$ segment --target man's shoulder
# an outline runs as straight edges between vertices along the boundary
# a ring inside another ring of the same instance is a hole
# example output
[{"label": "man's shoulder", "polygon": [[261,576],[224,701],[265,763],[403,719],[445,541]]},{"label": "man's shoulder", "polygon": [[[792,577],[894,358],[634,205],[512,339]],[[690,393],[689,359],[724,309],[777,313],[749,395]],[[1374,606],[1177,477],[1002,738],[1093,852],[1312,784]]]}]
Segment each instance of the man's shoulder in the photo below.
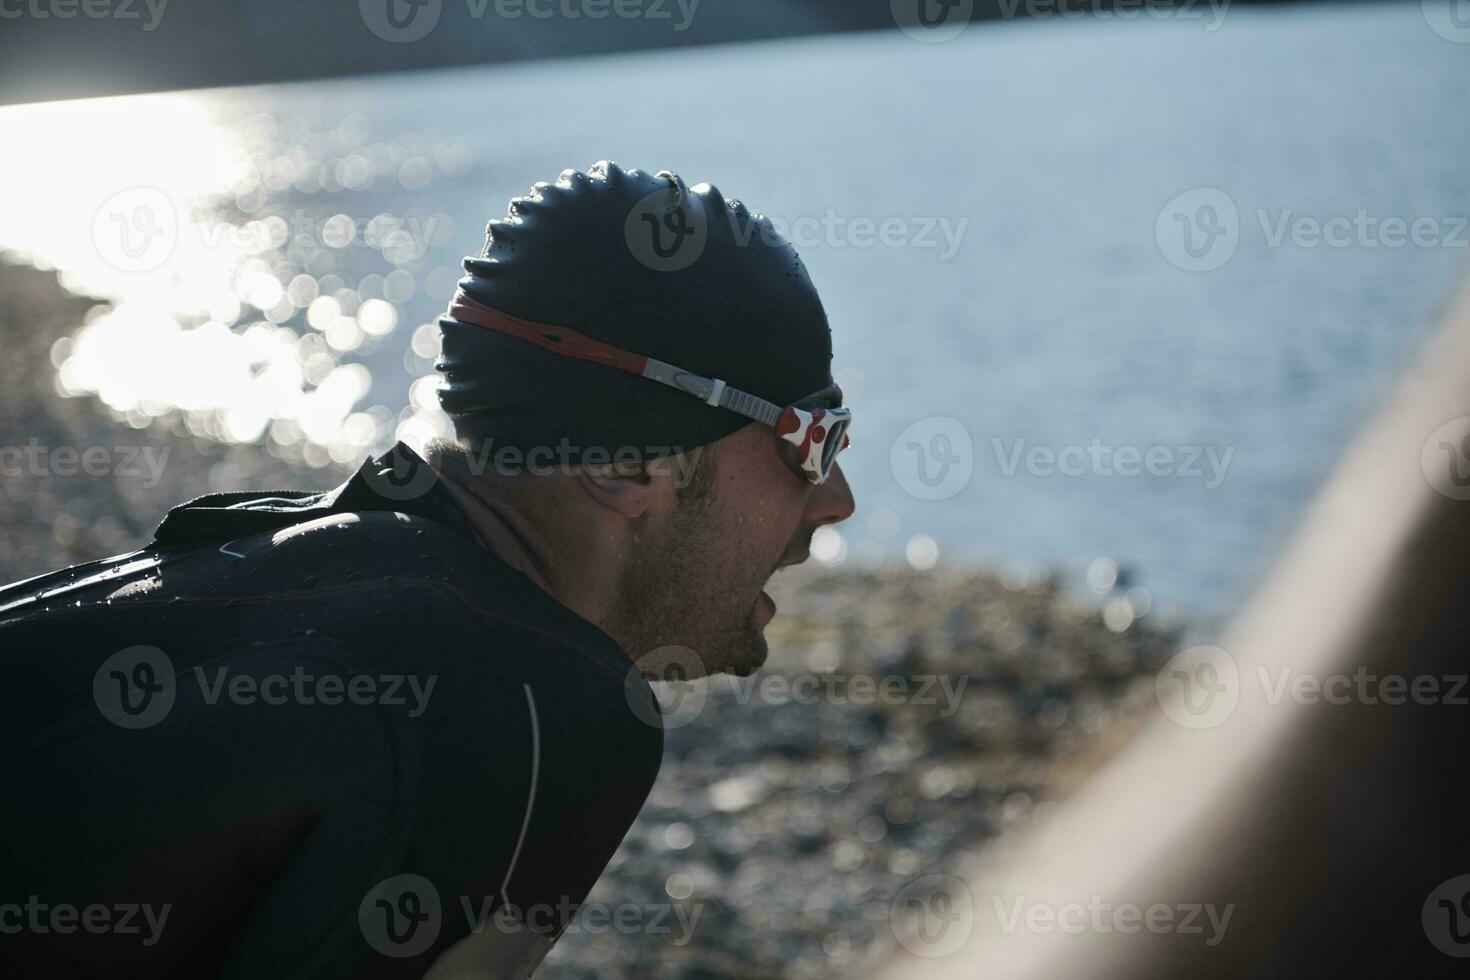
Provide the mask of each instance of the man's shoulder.
[{"label": "man's shoulder", "polygon": [[[305,597],[315,593],[368,593],[384,612],[454,602],[461,596],[478,596],[482,604],[535,604],[539,612],[555,614],[559,604],[539,602],[523,588],[529,582],[463,531],[422,517],[391,511],[349,511],[329,514],[237,540],[187,557],[178,567],[183,574],[223,580],[226,588],[275,591]],[[427,594],[413,587],[444,585]]]},{"label": "man's shoulder", "polygon": [[262,662],[262,654],[339,662],[359,671],[398,675],[432,674],[484,706],[488,690],[517,700],[528,685],[542,704],[642,742],[659,713],[651,692],[622,648],[596,626],[578,616],[461,530],[424,518],[388,511],[345,512],[325,515],[274,530],[182,550],[148,551],[32,585],[14,600],[6,634],[12,648],[41,648],[70,654],[25,660],[41,681],[60,670],[94,671],[110,652],[144,643],[167,652],[177,669],[187,671],[203,661]]},{"label": "man's shoulder", "polygon": [[462,654],[511,659],[528,675],[559,668],[568,695],[577,687],[575,676],[595,677],[594,688],[637,683],[627,654],[602,630],[584,620],[462,531],[420,517],[387,511],[331,514],[235,545],[267,571],[272,586],[299,595],[340,630],[354,621],[384,649],[399,649],[421,657],[429,645],[458,651]]},{"label": "man's shoulder", "polygon": [[[334,515],[276,532],[272,542],[288,568],[326,568],[312,584],[325,598],[316,608],[333,625],[325,632],[353,636],[360,649],[369,647],[379,670],[429,671],[460,687],[460,694],[473,701],[475,691],[512,689],[516,699],[525,697],[544,725],[572,739],[577,757],[585,762],[609,752],[594,768],[638,791],[638,804],[656,774],[662,753],[663,717],[655,694],[626,652],[604,632],[571,611],[476,541],[453,528],[408,515],[376,512]],[[586,765],[568,765],[587,779]]]},{"label": "man's shoulder", "polygon": [[255,536],[267,540],[273,549],[288,546],[299,549],[310,547],[325,547],[346,544],[361,546],[374,542],[403,544],[420,537],[437,548],[450,550],[479,548],[476,541],[447,524],[409,513],[390,510],[331,511]]}]

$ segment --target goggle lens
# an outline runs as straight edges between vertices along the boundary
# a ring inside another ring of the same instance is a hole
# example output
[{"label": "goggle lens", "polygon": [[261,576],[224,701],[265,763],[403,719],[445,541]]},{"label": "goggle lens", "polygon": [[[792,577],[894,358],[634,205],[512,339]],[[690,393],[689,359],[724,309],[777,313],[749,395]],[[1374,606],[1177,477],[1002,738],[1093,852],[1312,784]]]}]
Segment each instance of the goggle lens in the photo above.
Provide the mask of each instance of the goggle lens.
[{"label": "goggle lens", "polygon": [[807,410],[791,406],[786,409],[781,422],[777,427],[778,436],[784,442],[783,453],[796,472],[813,485],[820,485],[829,477],[837,456],[848,443],[847,433],[850,426],[850,410],[843,408]]},{"label": "goggle lens", "polygon": [[847,445],[847,431],[850,425],[850,418],[841,418],[835,422],[829,430],[827,437],[822,444],[821,477],[824,481],[829,475],[838,453]]}]

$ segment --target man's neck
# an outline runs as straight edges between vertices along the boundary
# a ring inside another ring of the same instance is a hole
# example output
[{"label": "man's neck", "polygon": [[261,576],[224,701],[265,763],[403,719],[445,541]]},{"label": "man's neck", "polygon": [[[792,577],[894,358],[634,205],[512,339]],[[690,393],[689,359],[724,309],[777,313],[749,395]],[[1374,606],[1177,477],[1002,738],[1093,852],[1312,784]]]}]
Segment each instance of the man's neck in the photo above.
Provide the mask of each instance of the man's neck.
[{"label": "man's neck", "polygon": [[[464,471],[453,450],[435,452],[429,460],[466,519],[479,543],[577,615],[600,626],[613,602],[606,577],[595,574],[598,566],[595,535],[584,535],[585,540],[575,549],[567,548],[564,534],[554,540],[542,526],[545,522],[534,521],[512,504],[507,487]],[[576,533],[574,528],[563,527],[560,531]]]}]

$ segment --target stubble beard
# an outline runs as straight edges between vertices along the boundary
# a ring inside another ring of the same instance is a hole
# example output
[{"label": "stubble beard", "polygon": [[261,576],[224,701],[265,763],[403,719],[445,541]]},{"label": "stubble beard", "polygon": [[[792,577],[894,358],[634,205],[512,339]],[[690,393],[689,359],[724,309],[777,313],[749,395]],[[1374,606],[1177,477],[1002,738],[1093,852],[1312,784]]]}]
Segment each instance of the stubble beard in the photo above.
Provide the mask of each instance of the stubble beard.
[{"label": "stubble beard", "polygon": [[756,608],[762,583],[732,583],[724,572],[728,564],[738,567],[739,542],[722,532],[715,507],[707,501],[681,504],[659,532],[644,539],[604,626],[635,662],[658,649],[685,647],[707,675],[723,673],[746,677],[759,669],[767,659],[768,647]]}]

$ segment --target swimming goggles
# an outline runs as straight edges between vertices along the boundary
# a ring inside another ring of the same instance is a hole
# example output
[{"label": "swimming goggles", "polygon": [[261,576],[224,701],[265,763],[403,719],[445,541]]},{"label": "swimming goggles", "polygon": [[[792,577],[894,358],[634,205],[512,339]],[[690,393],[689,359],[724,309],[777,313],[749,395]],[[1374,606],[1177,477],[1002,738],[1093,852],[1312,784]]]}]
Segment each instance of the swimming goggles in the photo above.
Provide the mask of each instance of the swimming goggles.
[{"label": "swimming goggles", "polygon": [[667,363],[606,344],[568,328],[535,322],[493,309],[459,289],[452,300],[447,314],[450,319],[475,325],[527,341],[558,354],[609,366],[656,381],[696,397],[711,406],[726,409],[774,428],[787,464],[812,485],[820,485],[830,476],[838,453],[847,446],[852,411],[830,404],[841,400],[841,391],[835,384],[784,407],[728,385],[723,380],[699,375]]}]

